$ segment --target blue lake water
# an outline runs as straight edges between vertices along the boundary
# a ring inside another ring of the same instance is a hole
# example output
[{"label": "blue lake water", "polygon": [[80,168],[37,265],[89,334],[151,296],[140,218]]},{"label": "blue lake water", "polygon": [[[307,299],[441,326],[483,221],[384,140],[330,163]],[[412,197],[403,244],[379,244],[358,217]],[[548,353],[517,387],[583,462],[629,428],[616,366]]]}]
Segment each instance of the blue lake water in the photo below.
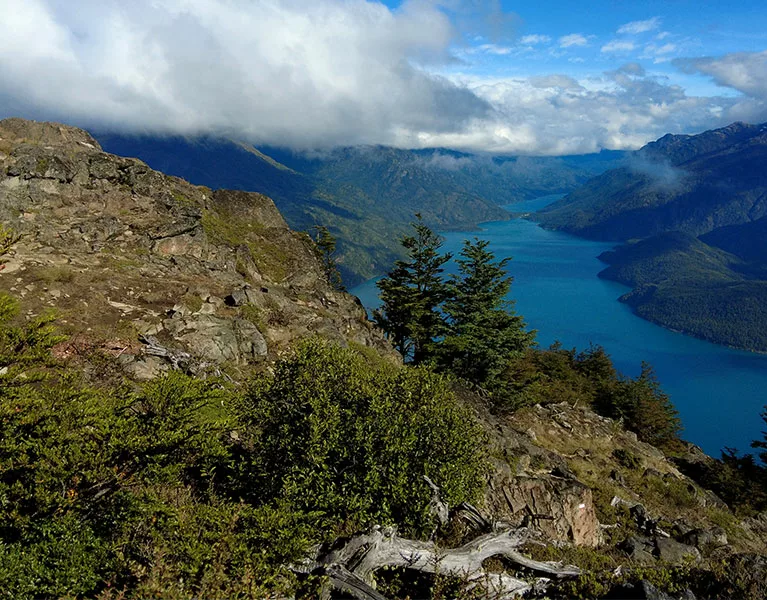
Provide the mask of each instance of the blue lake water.
[{"label": "blue lake water", "polygon": [[[484,223],[479,231],[445,233],[444,250],[457,254],[464,240],[476,237],[490,241],[490,247],[498,258],[512,256],[508,269],[514,280],[510,297],[516,301],[516,309],[537,332],[538,343],[545,347],[557,340],[569,348],[585,349],[592,343],[603,346],[621,372],[635,377],[640,371],[642,361],[647,361],[655,368],[659,381],[679,411],[684,427],[683,436],[716,457],[725,445],[746,452],[751,441],[762,438],[763,422],[759,415],[767,401],[767,356],[729,349],[667,330],[635,316],[627,306],[616,300],[629,289],[622,285],[599,279],[596,274],[606,266],[595,257],[614,244],[589,241],[559,232],[548,231],[527,220],[515,219],[509,222]],[[369,309],[379,305],[374,279],[351,290]],[[507,206],[511,212],[533,212],[558,197],[546,197]]]}]

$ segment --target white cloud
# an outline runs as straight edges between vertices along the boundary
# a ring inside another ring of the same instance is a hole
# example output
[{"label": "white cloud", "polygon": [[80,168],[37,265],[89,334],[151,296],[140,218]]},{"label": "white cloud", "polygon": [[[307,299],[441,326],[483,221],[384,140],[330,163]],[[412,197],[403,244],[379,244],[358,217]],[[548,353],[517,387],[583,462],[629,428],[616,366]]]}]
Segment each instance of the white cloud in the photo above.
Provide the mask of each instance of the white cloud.
[{"label": "white cloud", "polygon": [[654,30],[660,26],[662,20],[658,17],[654,17],[646,20],[635,21],[627,23],[620,27],[617,31],[618,34],[629,34],[634,35]]},{"label": "white cloud", "polygon": [[520,44],[525,45],[532,45],[545,44],[551,42],[551,37],[547,35],[531,34],[522,37],[519,41]]},{"label": "white cloud", "polygon": [[625,40],[612,40],[606,44],[601,47],[601,53],[614,53],[629,52],[634,50],[636,46],[633,42]]},{"label": "white cloud", "polygon": [[506,46],[502,46],[494,44],[483,44],[473,48],[468,53],[473,53],[477,52],[489,54],[500,55],[506,55],[510,54],[513,50],[513,48]]},{"label": "white cloud", "polygon": [[575,33],[566,35],[559,38],[559,43],[560,47],[564,48],[573,47],[582,47],[588,45],[588,39],[583,35],[579,33]]},{"label": "white cloud", "polygon": [[560,88],[564,90],[582,90],[584,89],[576,80],[569,76],[558,74],[551,75],[529,77],[528,82],[535,88]]},{"label": "white cloud", "polygon": [[[494,78],[465,75],[441,76],[454,61],[456,30],[440,7],[447,0],[409,0],[395,11],[374,0],[107,0],[78,0],[79,10],[72,10],[72,0],[2,0],[5,9],[0,24],[0,117],[15,114],[125,131],[225,135],[258,143],[320,149],[336,145],[387,144],[403,147],[442,147],[504,153],[558,154],[588,152],[604,148],[634,148],[667,132],[690,132],[764,114],[767,92],[767,53],[745,53],[679,63],[685,70],[711,76],[718,84],[739,90],[750,97],[693,97],[631,63],[604,76],[577,80],[558,72],[518,78]],[[556,40],[564,48],[586,46],[593,39],[577,32]],[[474,42],[480,52],[505,55],[509,47],[485,42],[495,38],[483,37]],[[662,45],[654,53],[669,56]]]},{"label": "white cloud", "polygon": [[721,57],[707,57],[691,59],[679,59],[673,62],[684,71],[690,73],[699,73],[710,76],[718,85],[735,89],[763,103],[767,101],[767,51],[760,52],[743,52],[727,54]]},{"label": "white cloud", "polygon": [[462,133],[422,137],[422,145],[478,149],[491,152],[556,155],[595,152],[602,148],[634,149],[669,132],[694,132],[728,123],[738,107],[745,108],[732,98],[693,97],[686,95],[683,89],[646,73],[639,64],[630,63],[596,80],[588,78],[577,81],[566,75],[555,74],[543,77],[524,78],[466,79],[465,83],[478,95],[488,101],[496,110],[494,121],[477,123]]},{"label": "white cloud", "polygon": [[667,43],[662,45],[650,44],[646,45],[640,58],[651,59],[656,63],[660,63],[668,61],[672,58],[668,55],[677,51],[677,46],[672,43]]},{"label": "white cloud", "polygon": [[305,146],[359,143],[401,143],[422,131],[436,133],[463,129],[469,121],[486,116],[492,109],[481,99],[421,66],[447,64],[455,32],[448,17],[433,3],[413,0],[394,12],[378,2],[359,0],[228,0],[132,0],[78,0],[78,10],[72,10],[70,0],[5,0],[0,25],[0,111],[40,114],[93,126],[178,132],[188,134],[217,132],[241,136],[253,141]]}]

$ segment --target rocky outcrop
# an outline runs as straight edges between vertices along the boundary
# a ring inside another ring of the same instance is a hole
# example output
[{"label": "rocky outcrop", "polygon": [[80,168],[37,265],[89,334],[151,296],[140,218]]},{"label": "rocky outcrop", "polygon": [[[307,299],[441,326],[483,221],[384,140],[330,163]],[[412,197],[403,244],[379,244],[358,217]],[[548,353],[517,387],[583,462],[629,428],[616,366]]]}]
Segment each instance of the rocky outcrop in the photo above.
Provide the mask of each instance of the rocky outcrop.
[{"label": "rocky outcrop", "polygon": [[518,477],[505,483],[502,488],[503,497],[506,502],[506,506],[497,507],[497,513],[501,518],[505,517],[515,525],[534,526],[550,539],[569,542],[577,545],[596,546],[600,543],[600,530],[593,502],[591,490],[577,481],[551,478]]},{"label": "rocky outcrop", "polygon": [[22,299],[23,309],[31,314],[50,307],[57,310],[62,328],[98,340],[125,340],[121,361],[128,373],[146,378],[163,369],[163,358],[147,358],[143,345],[128,343],[141,335],[154,336],[164,346],[188,353],[198,365],[250,364],[276,355],[300,337],[315,335],[376,348],[394,356],[380,333],[373,329],[355,298],[329,287],[308,236],[290,230],[271,200],[261,194],[203,188],[153,170],[139,160],[106,154],[86,131],[62,125],[11,119],[0,121],[0,223],[20,236],[0,274],[0,288]]}]

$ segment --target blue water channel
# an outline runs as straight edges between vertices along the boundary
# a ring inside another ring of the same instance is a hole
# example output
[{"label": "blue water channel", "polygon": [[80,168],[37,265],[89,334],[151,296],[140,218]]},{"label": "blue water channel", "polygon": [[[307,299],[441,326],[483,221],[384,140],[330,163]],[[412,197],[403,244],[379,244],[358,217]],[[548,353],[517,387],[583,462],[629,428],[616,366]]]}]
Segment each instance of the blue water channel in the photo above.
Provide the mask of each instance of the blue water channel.
[{"label": "blue water channel", "polygon": [[[514,280],[511,292],[517,311],[537,333],[538,343],[543,347],[560,340],[567,348],[585,349],[592,343],[603,346],[621,372],[633,376],[639,374],[642,361],[648,361],[655,369],[660,383],[680,413],[684,428],[683,437],[701,446],[706,452],[716,457],[725,445],[746,452],[752,440],[761,439],[764,426],[760,414],[767,401],[767,356],[730,349],[667,330],[635,316],[629,308],[616,300],[629,289],[625,286],[598,278],[596,274],[606,266],[595,257],[614,245],[586,240],[564,233],[545,230],[533,222],[520,218],[509,221],[486,223],[478,231],[445,233],[444,250],[458,254],[464,240],[476,237],[490,241],[490,247],[498,258],[512,256],[508,269]],[[376,280],[370,280],[351,290],[369,309],[378,305]],[[533,212],[559,197],[550,196],[505,207],[515,213]]]}]

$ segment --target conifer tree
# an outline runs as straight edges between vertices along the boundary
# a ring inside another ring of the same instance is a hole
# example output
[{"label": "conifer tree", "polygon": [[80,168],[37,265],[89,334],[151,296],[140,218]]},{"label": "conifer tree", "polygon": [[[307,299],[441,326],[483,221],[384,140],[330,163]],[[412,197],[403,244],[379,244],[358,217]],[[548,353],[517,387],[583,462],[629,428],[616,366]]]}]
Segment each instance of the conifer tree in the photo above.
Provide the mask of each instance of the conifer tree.
[{"label": "conifer tree", "polygon": [[449,286],[450,296],[445,303],[444,312],[448,318],[449,330],[439,345],[438,362],[442,369],[450,371],[463,378],[479,384],[488,384],[499,375],[510,357],[527,349],[534,339],[534,333],[526,331],[523,318],[513,313],[513,302],[506,299],[512,282],[505,269],[509,258],[496,261],[493,253],[487,249],[488,242],[476,239],[472,241],[466,240],[458,260],[460,275],[453,275]]},{"label": "conifer tree", "polygon": [[404,357],[417,364],[431,357],[434,349],[434,340],[446,333],[444,316],[438,308],[447,299],[449,291],[442,275],[444,265],[452,258],[451,254],[439,254],[443,239],[424,224],[421,215],[416,214],[417,221],[413,223],[414,235],[405,236],[400,240],[408,255],[407,260],[398,260],[387,276],[378,282],[382,307],[374,312],[374,317],[379,326],[384,330],[394,346]]},{"label": "conifer tree", "polygon": [[[760,458],[765,465],[767,465],[767,428],[763,433],[763,440],[757,440],[752,442],[751,446],[754,448],[760,449],[763,451],[758,454]],[[767,426],[767,405],[765,405],[763,412],[762,411],[761,416]],[[767,488],[767,477],[765,477],[764,484]],[[765,475],[767,475],[767,471],[764,471]]]},{"label": "conifer tree", "polygon": [[338,264],[335,255],[337,243],[336,239],[325,226],[314,226],[315,235],[314,240],[319,254],[319,258],[328,282],[335,290],[342,291],[346,289],[344,285],[338,268]]}]

